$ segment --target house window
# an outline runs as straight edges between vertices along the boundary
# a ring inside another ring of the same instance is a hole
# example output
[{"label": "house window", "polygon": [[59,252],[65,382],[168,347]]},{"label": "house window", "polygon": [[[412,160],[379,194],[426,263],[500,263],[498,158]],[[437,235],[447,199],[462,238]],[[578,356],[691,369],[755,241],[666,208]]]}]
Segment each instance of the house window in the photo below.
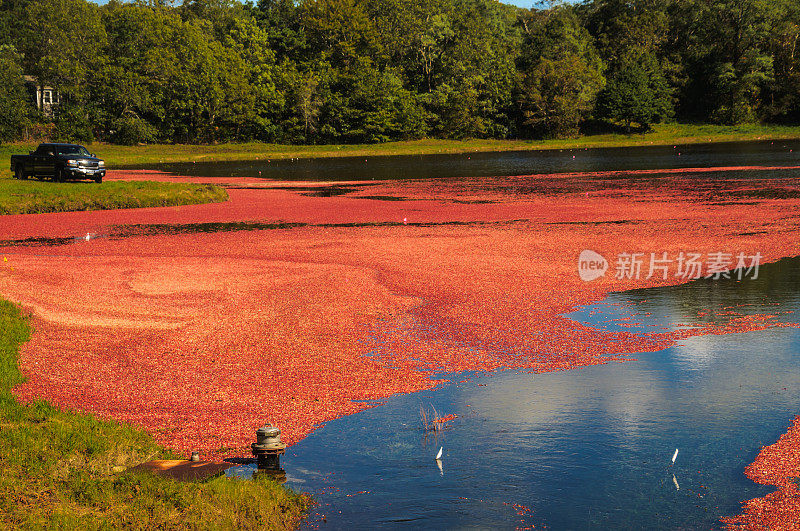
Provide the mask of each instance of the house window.
[{"label": "house window", "polygon": [[42,100],[44,104],[52,104],[53,102],[53,94],[52,90],[44,90],[43,92],[43,96]]}]

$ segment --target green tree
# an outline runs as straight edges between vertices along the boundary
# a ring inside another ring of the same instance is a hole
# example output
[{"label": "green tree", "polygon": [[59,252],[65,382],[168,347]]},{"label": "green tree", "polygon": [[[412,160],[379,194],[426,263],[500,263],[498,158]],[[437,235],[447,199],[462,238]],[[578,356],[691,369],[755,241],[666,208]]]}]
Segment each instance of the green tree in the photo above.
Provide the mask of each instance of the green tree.
[{"label": "green tree", "polygon": [[375,26],[359,0],[317,0],[302,3],[300,17],[305,28],[309,45],[319,59],[329,63],[335,68],[345,70],[362,65],[361,58],[372,58],[380,53],[380,45]]},{"label": "green tree", "polygon": [[162,141],[202,142],[238,139],[293,142],[374,142],[429,135],[452,138],[574,135],[589,117],[646,127],[677,112],[679,117],[734,123],[762,118],[784,121],[800,120],[800,53],[800,5],[794,0],[588,0],[526,11],[491,0],[261,0],[255,5],[234,0],[112,0],[102,7],[86,0],[0,0],[0,45],[10,43],[18,49],[23,72],[62,93],[61,116],[55,117],[59,138],[99,135],[104,139],[127,143]]},{"label": "green tree", "polygon": [[533,10],[522,16],[520,23],[524,30],[525,40],[520,54],[519,65],[522,76],[520,101],[523,117],[523,124],[534,136],[559,137],[575,135],[582,120],[586,119],[594,107],[597,95],[604,85],[603,65],[587,31],[581,26],[574,12],[569,7],[557,6],[546,10],[538,11]]},{"label": "green tree", "polygon": [[606,66],[607,74],[612,75],[619,64],[630,63],[631,56],[650,54],[658,58],[668,39],[670,24],[666,1],[660,0],[593,0],[579,7],[581,16],[588,31],[595,39],[597,48]]},{"label": "green tree", "polygon": [[[85,0],[35,0],[26,7],[24,22],[21,31],[20,51],[23,53],[23,68],[41,84],[53,86],[65,98],[70,100],[72,105],[78,107],[85,106],[88,102],[89,88],[93,83],[106,58],[102,51],[106,42],[106,34],[100,13],[100,7]],[[80,31],[75,31],[76,24],[80,24]]]},{"label": "green tree", "polygon": [[767,111],[767,115],[770,119],[783,122],[800,122],[800,4],[793,2],[783,2],[783,13],[772,35],[771,43],[773,62],[774,81],[765,97],[770,102]]},{"label": "green tree", "polygon": [[174,124],[174,133],[180,140],[190,142],[207,142],[231,137],[239,123],[250,115],[254,101],[254,96],[248,79],[249,75],[247,66],[236,50],[226,47],[209,37],[208,26],[202,23],[186,22],[174,36],[176,56],[181,67],[178,76],[171,80],[167,93],[168,102],[166,118]]},{"label": "green tree", "polygon": [[277,62],[289,59],[293,61],[298,61],[306,57],[309,50],[306,38],[306,32],[301,20],[301,11],[294,0],[259,0],[257,6],[251,10],[260,27],[266,32],[270,49],[275,52]]},{"label": "green tree", "polygon": [[106,8],[104,18],[109,37],[108,53],[116,59],[104,67],[101,83],[96,84],[94,101],[100,102],[105,114],[105,122],[114,125],[114,137],[127,142],[150,141],[156,136],[162,139],[189,142],[213,141],[240,137],[254,117],[255,96],[251,84],[252,68],[241,56],[246,30],[242,24],[232,22],[242,40],[238,43],[233,36],[225,45],[216,40],[211,22],[195,17],[183,21],[177,8],[131,4],[114,4]]},{"label": "green tree", "polygon": [[653,123],[657,123],[672,116],[673,110],[671,89],[668,85],[656,58],[651,54],[643,54],[637,57],[627,57],[625,61],[618,64],[614,73],[608,78],[606,86],[599,94],[597,104],[597,113],[599,117],[624,123],[629,132],[633,123],[639,124],[643,130],[648,130]]},{"label": "green tree", "polygon": [[270,36],[267,30],[259,26],[254,18],[248,16],[235,20],[224,42],[225,47],[236,51],[243,61],[247,72],[248,83],[252,92],[252,106],[243,109],[240,122],[237,126],[236,138],[254,138],[266,141],[274,141],[280,137],[280,121],[282,112],[286,104],[285,92],[278,89],[276,82],[280,75],[275,53],[270,47]]},{"label": "green tree", "polygon": [[8,45],[0,45],[0,85],[4,86],[0,94],[0,141],[8,141],[18,138],[24,126],[29,105],[23,82],[22,72],[19,62],[19,57],[14,48]]},{"label": "green tree", "polygon": [[336,92],[331,101],[323,107],[322,119],[326,127],[322,132],[325,140],[339,139],[348,142],[383,142],[391,140],[421,138],[426,132],[426,116],[415,94],[405,89],[397,74],[388,70],[383,72],[366,62],[362,68],[354,69],[351,76],[337,78],[336,82],[340,87],[333,86]]},{"label": "green tree", "polygon": [[579,8],[588,30],[596,40],[598,49],[605,66],[606,86],[598,96],[597,117],[622,122],[629,131],[633,122],[647,130],[652,123],[661,121],[672,116],[674,112],[672,95],[673,91],[669,79],[676,80],[676,63],[667,56],[670,22],[666,2],[662,0],[593,0]]},{"label": "green tree", "polygon": [[685,106],[682,114],[732,124],[756,120],[762,112],[766,95],[774,77],[772,56],[770,48],[785,9],[786,2],[769,0],[692,0],[677,13],[676,22],[681,27],[677,45],[682,50],[687,67],[687,81],[679,97]]},{"label": "green tree", "polygon": [[213,30],[214,39],[222,42],[238,21],[249,16],[247,9],[243,4],[235,0],[183,0],[178,10],[185,21],[202,21],[208,23]]},{"label": "green tree", "polygon": [[60,104],[54,120],[55,127],[53,140],[61,142],[77,142],[88,143],[95,140],[94,126],[95,122],[91,118],[93,109],[79,103],[75,103],[71,100],[67,99]]},{"label": "green tree", "polygon": [[106,54],[115,59],[105,63],[99,82],[93,88],[93,99],[102,103],[101,121],[109,127],[110,139],[125,143],[149,142],[155,139],[171,140],[172,128],[167,119],[170,86],[173,80],[181,75],[181,67],[175,48],[175,31],[180,31],[183,23],[177,12],[169,8],[139,4],[110,3],[103,11],[103,20],[108,36]]},{"label": "green tree", "polygon": [[436,73],[441,70],[441,61],[449,44],[456,34],[450,17],[446,14],[439,13],[433,15],[428,18],[424,28],[416,37],[414,41],[414,47],[418,64],[428,92],[432,91],[435,84]]},{"label": "green tree", "polygon": [[754,53],[743,58],[736,64],[729,62],[719,64],[713,80],[716,91],[720,96],[719,103],[711,114],[711,118],[718,122],[732,125],[756,120],[761,110],[762,98],[762,92],[774,81],[772,56]]},{"label": "green tree", "polygon": [[21,34],[25,17],[25,11],[31,0],[0,0],[0,45],[11,45],[19,47],[22,36]]},{"label": "green tree", "polygon": [[[435,136],[454,138],[483,137],[507,137],[516,133],[515,122],[511,117],[515,104],[514,96],[518,82],[515,62],[516,52],[521,41],[520,33],[516,27],[516,9],[485,0],[454,0],[448,11],[448,26],[441,26],[437,31],[440,37],[430,49],[438,53],[428,56],[435,59],[431,64],[432,68],[425,68],[427,83],[421,89],[429,88],[425,99],[431,122],[430,129]],[[442,33],[443,28],[449,28],[448,32]],[[438,15],[431,18],[438,21]]]}]

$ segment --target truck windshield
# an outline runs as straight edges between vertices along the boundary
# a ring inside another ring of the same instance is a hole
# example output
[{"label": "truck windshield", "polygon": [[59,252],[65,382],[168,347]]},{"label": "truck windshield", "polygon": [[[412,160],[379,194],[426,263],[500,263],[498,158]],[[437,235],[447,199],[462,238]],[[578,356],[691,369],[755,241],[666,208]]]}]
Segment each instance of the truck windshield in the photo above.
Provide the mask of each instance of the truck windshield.
[{"label": "truck windshield", "polygon": [[60,146],[57,148],[58,154],[63,155],[69,155],[90,156],[89,152],[83,146],[79,146]]}]

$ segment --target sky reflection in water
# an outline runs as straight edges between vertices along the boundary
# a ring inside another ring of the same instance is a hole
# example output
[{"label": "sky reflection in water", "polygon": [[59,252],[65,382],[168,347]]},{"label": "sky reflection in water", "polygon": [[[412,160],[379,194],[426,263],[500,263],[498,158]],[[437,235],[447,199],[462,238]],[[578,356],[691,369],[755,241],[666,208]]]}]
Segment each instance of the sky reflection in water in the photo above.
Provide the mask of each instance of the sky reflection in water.
[{"label": "sky reflection in water", "polygon": [[[511,528],[533,525],[561,529],[612,528],[705,529],[718,526],[719,516],[737,514],[741,501],[766,494],[771,489],[751,483],[743,474],[744,467],[754,459],[760,446],[773,443],[800,410],[799,329],[783,328],[757,332],[691,338],[666,351],[638,354],[635,361],[546,374],[507,372],[474,376],[470,381],[443,386],[434,391],[392,397],[384,405],[330,423],[287,451],[283,461],[293,488],[313,493],[321,505],[308,524],[329,528],[420,527],[443,529],[472,527]],[[614,329],[608,318],[648,312],[648,321],[660,325],[697,320],[697,311],[735,306],[743,313],[772,313],[800,308],[798,258],[762,267],[760,280],[698,282],[678,287],[641,290],[612,295],[608,300],[570,315],[574,318]],[[439,437],[424,437],[420,429],[419,405],[434,405],[441,414],[457,413],[458,417]],[[445,447],[441,473],[433,459],[440,445]],[[230,472],[247,476],[253,469],[238,466]],[[676,447],[681,449],[674,466],[669,463]],[[783,320],[797,320],[794,313],[781,316]],[[520,511],[511,504],[525,505],[531,511]],[[711,314],[701,319],[730,318]],[[455,383],[466,376],[450,375]]]}]

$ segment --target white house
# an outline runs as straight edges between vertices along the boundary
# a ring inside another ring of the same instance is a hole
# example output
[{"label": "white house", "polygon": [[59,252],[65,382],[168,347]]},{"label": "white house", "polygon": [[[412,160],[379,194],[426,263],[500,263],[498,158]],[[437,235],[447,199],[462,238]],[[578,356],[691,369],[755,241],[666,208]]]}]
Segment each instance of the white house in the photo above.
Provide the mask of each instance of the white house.
[{"label": "white house", "polygon": [[27,90],[37,109],[43,113],[46,117],[52,117],[56,108],[60,103],[60,95],[54,87],[40,85],[37,79],[32,76],[24,76],[25,84]]}]

